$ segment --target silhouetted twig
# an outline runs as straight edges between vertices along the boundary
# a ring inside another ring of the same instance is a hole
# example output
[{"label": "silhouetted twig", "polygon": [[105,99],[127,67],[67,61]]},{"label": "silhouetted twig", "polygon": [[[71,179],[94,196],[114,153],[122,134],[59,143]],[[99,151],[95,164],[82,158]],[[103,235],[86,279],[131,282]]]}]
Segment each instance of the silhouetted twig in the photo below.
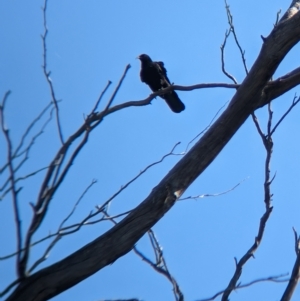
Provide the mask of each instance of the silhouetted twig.
[{"label": "silhouetted twig", "polygon": [[[254,284],[262,282],[274,282],[279,283],[286,282],[289,280],[287,279],[280,279],[287,276],[289,274],[282,274],[284,275],[272,276],[264,278],[257,279],[244,284],[240,283],[234,288],[234,291],[247,287],[251,286]],[[200,299],[196,301],[211,301],[215,299],[219,296],[223,294],[226,290],[221,290],[223,291],[218,292],[211,297],[204,299]]]},{"label": "silhouetted twig", "polygon": [[294,264],[290,279],[285,291],[280,301],[290,301],[298,283],[300,278],[300,238],[297,233],[295,229],[293,228],[294,233],[295,237],[295,242],[296,260]]},{"label": "silhouetted twig", "polygon": [[112,82],[110,81],[108,81],[108,82],[104,89],[100,94],[99,97],[92,110],[92,113],[95,113],[105,93],[108,89]]},{"label": "silhouetted twig", "polygon": [[[163,253],[162,248],[159,243],[153,231],[150,229],[148,232],[148,234],[156,260],[155,262],[154,262],[147,257],[141,252],[138,250],[136,246],[132,249],[140,258],[151,266],[154,270],[163,275],[170,281],[173,287],[174,296],[176,301],[184,301],[184,296],[180,289],[178,284],[174,277],[171,274],[168,269]],[[112,218],[111,217],[111,222],[115,224],[117,224],[117,222]],[[110,217],[108,213],[104,211],[104,214],[108,217]]]},{"label": "silhouetted twig", "polygon": [[47,8],[48,2],[49,1],[45,0],[44,5],[42,9],[43,13],[44,32],[42,36],[43,54],[43,64],[42,66],[44,74],[46,78],[46,80],[49,86],[52,99],[52,101],[55,107],[56,117],[57,126],[60,140],[62,144],[64,144],[64,140],[63,138],[61,124],[59,114],[58,100],[56,98],[52,81],[50,77],[51,72],[47,70],[47,46],[46,41],[48,33],[47,18]]},{"label": "silhouetted twig", "polygon": [[207,197],[215,197],[226,194],[234,190],[243,182],[245,181],[245,179],[243,180],[231,188],[225,191],[219,193],[211,194],[205,194],[194,196],[189,196],[184,198],[180,198],[179,201],[194,199],[194,200]]},{"label": "silhouetted twig", "polygon": [[156,261],[154,263],[135,247],[134,246],[133,250],[140,258],[151,266],[154,270],[163,275],[170,281],[173,287],[173,291],[174,295],[176,301],[184,301],[184,296],[177,282],[173,276],[171,274],[167,266],[166,261],[163,254],[163,250],[155,236],[154,232],[150,229],[148,232],[148,234],[152,247],[153,250],[155,254]]},{"label": "silhouetted twig", "polygon": [[0,114],[1,128],[5,138],[7,146],[7,160],[9,172],[9,178],[11,185],[11,191],[15,223],[16,227],[17,254],[16,264],[16,268],[19,278],[22,278],[24,276],[20,260],[22,244],[22,239],[21,222],[18,201],[17,197],[19,189],[17,189],[15,181],[15,171],[14,171],[12,155],[13,155],[12,144],[11,139],[9,135],[9,130],[6,128],[4,118],[4,111],[5,107],[10,91],[5,93],[4,97],[0,106]]},{"label": "silhouetted twig", "polygon": [[234,37],[235,42],[240,52],[243,64],[246,74],[248,74],[248,69],[246,64],[245,53],[245,52],[242,48],[237,37],[237,36],[233,22],[233,17],[231,13],[229,5],[228,5],[226,0],[225,1],[225,5],[228,21],[230,28],[229,27],[229,32],[233,32],[232,33]]},{"label": "silhouetted twig", "polygon": [[264,193],[264,200],[266,208],[264,213],[260,220],[258,232],[253,244],[250,248],[240,260],[235,259],[236,264],[236,268],[235,272],[223,294],[221,301],[228,301],[229,296],[231,293],[237,286],[238,281],[241,276],[243,267],[250,258],[255,256],[254,254],[258,248],[262,240],[266,224],[272,211],[271,201],[272,195],[270,190],[270,186],[272,182],[270,175],[270,166],[271,156],[273,149],[273,145],[271,133],[272,116],[272,112],[270,103],[268,107],[269,116],[267,128],[267,135],[264,135],[260,127],[257,119],[253,112],[252,116],[255,124],[259,134],[262,139],[264,145],[267,153],[265,163],[265,170]]},{"label": "silhouetted twig", "polygon": [[297,98],[295,95],[293,100],[292,103],[288,109],[282,116],[273,128],[271,132],[271,135],[275,132],[277,128],[290,112],[300,101],[300,97]]},{"label": "silhouetted twig", "polygon": [[230,73],[226,71],[225,66],[225,48],[227,40],[230,34],[230,30],[226,30],[225,35],[225,37],[223,43],[222,43],[220,48],[221,50],[221,54],[222,72],[237,85],[238,83],[234,76],[230,74]]}]

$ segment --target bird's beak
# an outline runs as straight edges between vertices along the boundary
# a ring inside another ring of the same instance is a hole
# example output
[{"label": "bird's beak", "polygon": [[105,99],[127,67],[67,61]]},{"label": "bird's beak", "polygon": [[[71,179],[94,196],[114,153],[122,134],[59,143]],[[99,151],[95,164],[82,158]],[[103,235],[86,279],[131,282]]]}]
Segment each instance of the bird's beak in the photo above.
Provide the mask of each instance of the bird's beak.
[{"label": "bird's beak", "polygon": [[140,59],[140,56],[139,56],[137,57],[136,58],[136,59]]}]

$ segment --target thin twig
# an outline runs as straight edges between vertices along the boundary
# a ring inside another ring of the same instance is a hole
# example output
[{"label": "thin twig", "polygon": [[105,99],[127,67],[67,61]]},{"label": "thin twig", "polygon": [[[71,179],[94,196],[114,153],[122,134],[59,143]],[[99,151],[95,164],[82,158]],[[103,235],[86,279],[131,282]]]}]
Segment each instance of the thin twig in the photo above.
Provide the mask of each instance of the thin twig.
[{"label": "thin twig", "polygon": [[227,14],[228,22],[230,27],[229,31],[233,34],[235,42],[240,52],[243,64],[246,74],[248,74],[248,69],[246,63],[245,55],[245,51],[242,48],[237,37],[237,36],[233,22],[233,17],[231,13],[229,5],[228,5],[226,0],[225,1],[225,6]]},{"label": "thin twig", "polygon": [[260,220],[258,232],[253,244],[240,260],[238,262],[235,258],[236,268],[235,272],[223,294],[221,301],[229,301],[229,296],[232,292],[237,286],[238,281],[241,276],[243,267],[249,259],[253,257],[260,244],[262,240],[265,228],[268,220],[272,212],[273,207],[271,206],[272,194],[270,190],[270,186],[272,182],[270,175],[270,167],[271,157],[273,149],[273,145],[271,131],[272,119],[273,113],[271,109],[271,105],[268,105],[268,111],[269,115],[267,129],[267,135],[263,134],[258,122],[257,118],[253,112],[252,116],[253,120],[260,136],[262,140],[267,153],[265,161],[265,171],[264,190],[264,194],[265,212]]},{"label": "thin twig", "polygon": [[295,244],[296,258],[291,275],[289,282],[283,295],[280,301],[290,301],[292,297],[300,278],[300,239],[295,229],[293,227],[295,238]]},{"label": "thin twig", "polygon": [[16,266],[17,273],[19,278],[22,278],[24,275],[24,271],[22,265],[20,264],[20,260],[22,243],[21,221],[17,196],[18,192],[15,181],[15,173],[13,165],[13,161],[12,156],[13,152],[12,147],[12,143],[9,134],[9,130],[6,128],[4,118],[4,111],[5,107],[10,91],[5,93],[2,103],[0,107],[0,114],[1,128],[7,143],[7,160],[10,177],[11,189],[12,199],[13,205],[14,217],[16,228],[17,253]]},{"label": "thin twig", "polygon": [[239,261],[236,261],[236,269],[234,274],[227,287],[224,291],[224,293],[221,300],[223,301],[227,301],[229,296],[233,290],[237,287],[237,283],[242,273],[242,269],[243,267],[249,259],[253,257],[255,252],[261,243],[267,221],[272,211],[272,207],[265,212],[260,221],[259,227],[258,234],[255,238],[253,245],[250,248],[245,254]]},{"label": "thin twig", "polygon": [[59,110],[58,101],[56,98],[52,81],[50,77],[51,72],[47,70],[47,45],[46,41],[48,33],[47,22],[47,8],[48,2],[49,1],[45,0],[43,8],[42,7],[43,14],[44,32],[42,36],[43,54],[43,64],[42,66],[44,74],[46,78],[46,80],[49,86],[53,104],[54,104],[55,108],[57,125],[60,140],[62,144],[64,144],[64,140],[63,138],[60,120],[59,114]]},{"label": "thin twig", "polygon": [[88,185],[88,186],[81,195],[77,201],[74,205],[71,211],[68,215],[61,223],[59,227],[59,232],[63,227],[63,226],[71,216],[72,216],[76,209],[79,204],[86,194],[90,189],[93,185],[97,183],[97,180],[93,179],[91,183],[91,184]]},{"label": "thin twig", "polygon": [[258,119],[254,112],[251,114],[252,118],[253,121],[260,136],[264,142],[265,144],[265,140],[266,138],[260,127]]},{"label": "thin twig", "polygon": [[295,95],[292,103],[288,109],[282,116],[279,120],[274,127],[271,132],[271,135],[275,132],[277,128],[285,118],[290,112],[300,101],[300,97],[297,98],[296,95]]},{"label": "thin twig", "polygon": [[[136,176],[124,185],[114,194],[106,201],[100,206],[96,206],[97,211],[93,213],[92,212],[79,223],[64,227],[62,227],[54,233],[47,236],[35,242],[30,244],[30,248],[31,247],[58,235],[68,235],[72,233],[77,232],[82,226],[95,224],[96,223],[107,220],[109,218],[101,218],[95,221],[86,222],[97,215],[102,212],[109,203],[125,189],[142,175],[149,169],[154,166],[160,163],[167,157],[173,155],[177,155],[173,153],[175,149],[180,143],[176,143],[170,152],[166,154],[159,160],[150,164],[136,175]],[[17,254],[17,252],[1,257],[0,256],[0,260],[11,258]],[[112,218],[120,217],[126,215],[132,211],[130,209],[129,211],[116,215]],[[75,205],[73,209],[77,206],[82,196]],[[25,248],[21,250],[22,252]],[[82,194],[86,193],[86,191]]]},{"label": "thin twig", "polygon": [[172,85],[164,89],[162,89],[156,92],[151,93],[148,97],[142,100],[132,101],[128,101],[114,106],[110,108],[106,111],[102,111],[95,115],[90,118],[92,121],[90,124],[91,127],[94,127],[93,123],[99,124],[99,120],[100,122],[106,116],[115,112],[129,107],[136,106],[146,106],[150,104],[152,100],[158,96],[165,94],[168,92],[176,90],[179,91],[191,91],[200,89],[211,88],[218,88],[237,89],[240,85],[236,84],[218,83],[205,83],[201,84],[197,84],[188,86]]},{"label": "thin twig", "polygon": [[166,154],[159,160],[150,164],[142,170],[133,178],[124,185],[115,193],[101,206],[102,209],[102,207],[107,205],[117,196],[125,189],[131,184],[135,181],[143,174],[149,169],[154,166],[160,163],[166,158],[172,155],[176,155],[174,153],[175,148],[181,143],[179,142],[173,146],[173,147],[170,152]]},{"label": "thin twig", "polygon": [[[149,239],[156,258],[156,262],[153,262],[137,249],[137,247],[134,247],[133,250],[140,258],[151,266],[154,270],[163,275],[170,281],[173,286],[173,290],[175,298],[176,301],[184,301],[184,296],[180,289],[178,284],[174,277],[173,277],[169,271],[165,260],[163,255],[162,248],[159,244],[157,239],[155,236],[154,232],[150,229],[148,232]],[[116,225],[117,223],[112,217],[110,221]],[[109,218],[109,214],[106,212],[103,213]]]},{"label": "thin twig", "polygon": [[267,134],[265,138],[265,140],[263,140],[265,147],[267,153],[265,163],[265,181],[264,185],[265,197],[265,202],[266,210],[267,210],[272,207],[271,206],[272,194],[270,188],[272,181],[273,181],[270,176],[270,168],[271,158],[273,150],[273,142],[271,132],[273,113],[273,112],[271,108],[271,103],[269,103],[268,106],[268,112],[269,116],[267,126]]},{"label": "thin twig", "polygon": [[[74,233],[79,231],[83,226],[90,226],[96,224],[100,222],[107,221],[128,215],[133,210],[129,210],[125,212],[117,214],[113,216],[107,217],[102,217],[99,219],[91,221],[87,221],[103,212],[105,209],[105,207],[101,207],[101,209],[96,209],[98,210],[94,212],[90,212],[81,222],[77,223],[67,226],[63,227],[55,232],[56,233],[48,234],[47,236],[40,239],[34,242],[29,246],[32,247],[41,243],[51,238],[58,236],[66,236]],[[10,254],[0,257],[0,260],[5,260],[13,257],[17,255],[17,252],[15,252]],[[25,249],[20,250],[24,252]]]},{"label": "thin twig", "polygon": [[128,71],[131,67],[131,66],[129,63],[125,68],[124,72],[117,86],[116,87],[116,88],[108,102],[104,110],[105,113],[110,107],[112,103],[115,98],[115,97],[119,90],[125,78]]},{"label": "thin twig", "polygon": [[55,238],[49,245],[42,256],[33,264],[31,268],[29,268],[28,273],[28,274],[32,274],[31,273],[36,267],[47,259],[51,250],[56,244],[60,239],[62,237],[59,235],[58,234]]},{"label": "thin twig", "polygon": [[281,10],[280,8],[276,15],[276,19],[274,27],[278,25],[281,12]]},{"label": "thin twig", "polygon": [[210,194],[205,194],[194,196],[190,196],[183,198],[181,198],[177,201],[180,201],[194,199],[194,200],[207,197],[215,197],[223,195],[228,193],[234,190],[242,183],[247,179],[243,179],[242,181],[237,184],[233,187],[227,190],[220,193]]},{"label": "thin twig", "polygon": [[221,55],[222,71],[223,73],[237,85],[238,84],[237,81],[234,76],[233,76],[226,71],[225,66],[225,48],[227,40],[230,34],[230,29],[228,32],[226,29],[224,41],[220,48],[221,50]]},{"label": "thin twig", "polygon": [[230,101],[226,101],[228,102],[224,102],[226,103],[220,107],[211,120],[207,126],[199,133],[188,143],[184,153],[187,153],[188,149],[189,149],[191,144],[197,139],[205,133],[210,127],[220,113],[228,103]]},{"label": "thin twig", "polygon": [[[36,140],[44,131],[44,130],[49,122],[51,121],[52,117],[52,112],[51,110],[49,118],[45,122],[38,133],[35,134],[28,145],[24,150],[17,154],[14,152],[13,156],[13,160],[23,155],[24,155],[24,157],[14,169],[15,173],[21,168],[24,163],[28,160],[30,151]],[[4,190],[9,183],[10,179],[9,177],[4,183],[0,189],[0,191]],[[19,178],[15,180],[17,184]],[[8,166],[8,162],[6,165]]]},{"label": "thin twig", "polygon": [[92,113],[95,113],[105,93],[111,84],[112,82],[109,80],[107,84],[104,89],[99,96],[99,97],[95,105],[92,110]]},{"label": "thin twig", "polygon": [[[19,183],[17,182],[28,179],[30,177],[35,175],[44,170],[48,168],[48,166],[43,168],[42,168],[31,173],[24,176],[21,176],[15,179],[15,183]],[[12,187],[7,188],[4,192],[0,197],[0,202],[9,192],[10,190],[11,192]],[[5,188],[6,184],[4,187],[4,184],[0,190],[1,191]],[[7,182],[9,182],[8,180]]]},{"label": "thin twig", "polygon": [[182,301],[184,300],[184,296],[180,289],[179,285],[175,279],[171,274],[167,266],[166,261],[163,254],[163,249],[160,245],[152,229],[148,230],[148,234],[155,256],[157,260],[155,263],[150,260],[143,254],[134,247],[134,252],[138,255],[145,261],[156,271],[160,273],[166,277],[171,283],[173,287],[174,296],[176,301]]},{"label": "thin twig", "polygon": [[51,101],[39,114],[36,118],[34,118],[30,124],[29,124],[21,138],[19,145],[17,146],[13,155],[13,157],[17,157],[18,155],[18,153],[22,147],[26,138],[34,126],[43,116],[53,104]]},{"label": "thin twig", "polygon": [[300,238],[297,233],[297,232],[293,226],[292,230],[293,229],[295,244],[295,251],[296,255],[298,255],[300,251],[300,247],[299,242],[300,244]]},{"label": "thin twig", "polygon": [[[288,274],[281,274],[283,275],[273,276],[267,277],[254,280],[250,282],[243,284],[239,283],[234,289],[236,292],[236,290],[251,286],[251,285],[262,282],[273,282],[280,283],[289,281],[289,279],[280,279],[280,278],[288,276]],[[196,301],[211,301],[215,299],[219,296],[223,294],[225,291],[226,290],[221,290],[211,297],[210,298],[200,299]]]},{"label": "thin twig", "polygon": [[[41,112],[29,125],[22,136],[19,144],[16,148],[12,155],[13,159],[15,159],[21,156],[25,151],[25,150],[20,153],[19,152],[23,145],[26,138],[32,129],[35,124],[39,121],[49,108],[52,104],[53,103],[51,103],[47,105]],[[7,162],[1,169],[0,167],[0,175],[8,166]],[[0,190],[1,192],[1,188]]]},{"label": "thin twig", "polygon": [[[34,215],[30,226],[26,236],[25,243],[25,249],[24,254],[21,260],[22,265],[26,266],[28,261],[30,250],[31,240],[33,235],[40,225],[43,220],[45,216],[50,202],[52,198],[54,193],[60,185],[66,175],[72,164],[79,152],[86,143],[88,139],[89,131],[86,131],[84,136],[82,140],[73,153],[62,173],[57,181],[57,183],[53,183],[50,187],[46,186],[36,206],[33,206],[34,211]],[[48,170],[48,174],[53,166],[54,171],[60,169],[62,161],[60,158],[59,163],[55,161],[51,164]],[[56,165],[58,169],[54,169]],[[61,154],[65,156],[65,153]]]}]

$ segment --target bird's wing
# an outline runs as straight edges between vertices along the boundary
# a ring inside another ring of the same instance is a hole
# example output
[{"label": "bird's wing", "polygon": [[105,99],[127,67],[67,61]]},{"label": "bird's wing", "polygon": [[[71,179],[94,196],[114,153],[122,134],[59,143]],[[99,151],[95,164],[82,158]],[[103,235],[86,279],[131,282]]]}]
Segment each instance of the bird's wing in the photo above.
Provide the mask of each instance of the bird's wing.
[{"label": "bird's wing", "polygon": [[161,76],[161,84],[163,88],[165,88],[171,85],[170,81],[167,76],[167,71],[165,67],[164,68],[164,63],[161,61],[157,61],[159,62],[155,62],[156,65],[159,72]]}]

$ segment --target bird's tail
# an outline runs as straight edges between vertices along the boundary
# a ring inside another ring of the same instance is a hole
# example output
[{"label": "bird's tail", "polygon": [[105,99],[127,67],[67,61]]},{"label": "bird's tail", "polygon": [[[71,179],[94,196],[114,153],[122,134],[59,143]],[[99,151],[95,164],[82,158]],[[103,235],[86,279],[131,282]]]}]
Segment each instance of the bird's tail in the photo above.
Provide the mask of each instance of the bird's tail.
[{"label": "bird's tail", "polygon": [[176,113],[179,113],[185,109],[185,105],[183,103],[180,99],[175,91],[172,91],[166,94],[160,96],[166,101],[166,102],[172,111]]}]

